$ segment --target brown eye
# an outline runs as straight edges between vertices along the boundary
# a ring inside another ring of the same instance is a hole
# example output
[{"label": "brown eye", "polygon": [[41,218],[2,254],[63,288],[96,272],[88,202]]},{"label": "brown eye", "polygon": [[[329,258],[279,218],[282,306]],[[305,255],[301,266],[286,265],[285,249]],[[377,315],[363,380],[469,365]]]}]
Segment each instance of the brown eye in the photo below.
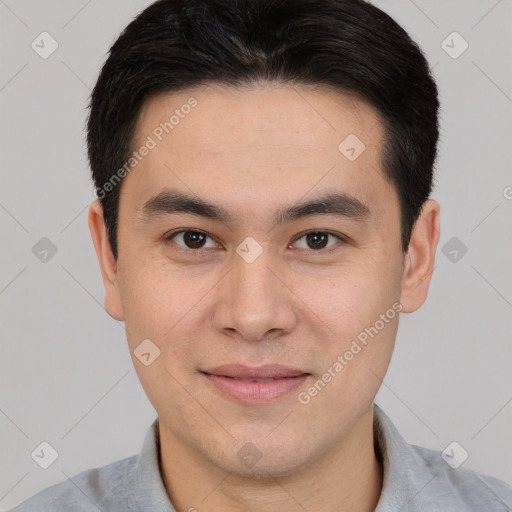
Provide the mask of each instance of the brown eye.
[{"label": "brown eye", "polygon": [[[181,243],[176,242],[182,247],[193,250],[196,250],[205,248],[205,241],[210,238],[206,233],[198,231],[190,230],[183,230],[171,234],[165,238],[166,242],[172,239],[176,239],[181,241]],[[214,247],[216,243],[212,241],[212,245],[209,247]]]},{"label": "brown eye", "polygon": [[306,239],[308,246],[314,249],[323,249],[327,245],[328,237],[329,235],[324,233],[318,232],[314,232],[306,235]]},{"label": "brown eye", "polygon": [[[318,251],[334,245],[336,245],[332,243],[329,245],[329,237],[336,239],[339,241],[343,241],[342,237],[337,235],[333,233],[322,231],[312,231],[301,236],[295,243],[299,245],[301,249],[309,249],[314,251]],[[305,243],[300,244],[301,239],[305,241]]]}]

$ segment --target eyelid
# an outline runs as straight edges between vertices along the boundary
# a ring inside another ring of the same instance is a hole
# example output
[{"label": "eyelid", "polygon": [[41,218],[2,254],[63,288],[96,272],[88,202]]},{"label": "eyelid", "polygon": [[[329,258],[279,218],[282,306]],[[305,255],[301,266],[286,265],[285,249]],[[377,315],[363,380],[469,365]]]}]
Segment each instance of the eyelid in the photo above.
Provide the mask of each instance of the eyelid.
[{"label": "eyelid", "polygon": [[[308,230],[296,236],[291,244],[295,244],[299,240],[309,234],[315,233],[319,233],[323,234],[330,235],[338,239],[338,241],[344,244],[348,242],[347,237],[339,233],[333,232],[329,230],[317,229],[311,229],[313,230]],[[338,249],[339,247],[339,243],[328,248],[319,250],[307,249],[302,249],[311,253],[320,255],[323,254],[327,254]]]},{"label": "eyelid", "polygon": [[[188,232],[198,233],[206,236],[216,243],[216,244],[220,245],[210,233],[206,231],[202,230],[189,228],[187,229],[182,228],[168,233],[164,234],[163,242],[169,242],[177,235]],[[191,252],[198,253],[213,248],[209,248],[191,249],[186,247],[178,244],[176,244],[179,249],[186,252],[190,253]]]},{"label": "eyelid", "polygon": [[[288,246],[294,244],[306,235],[314,233],[320,233],[330,235],[338,239],[339,242],[343,243],[347,243],[348,241],[347,237],[339,233],[333,232],[329,230],[315,229],[310,229],[298,234]],[[220,245],[210,233],[206,231],[193,228],[186,229],[182,228],[166,234],[163,240],[165,242],[172,240],[176,235],[187,232],[199,233],[205,235],[211,239],[217,244]],[[335,244],[335,245],[326,249],[312,250],[314,249],[301,249],[312,253],[321,254],[325,254],[335,250],[338,248],[339,244]],[[213,248],[192,249],[179,245],[178,246],[182,251],[199,253],[202,251],[208,250]]]}]

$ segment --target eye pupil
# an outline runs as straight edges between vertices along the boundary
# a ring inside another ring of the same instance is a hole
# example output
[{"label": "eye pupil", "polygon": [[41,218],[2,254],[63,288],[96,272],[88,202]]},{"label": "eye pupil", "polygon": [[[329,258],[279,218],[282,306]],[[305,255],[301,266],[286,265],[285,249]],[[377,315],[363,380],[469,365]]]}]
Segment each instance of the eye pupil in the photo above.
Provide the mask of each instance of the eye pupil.
[{"label": "eye pupil", "polygon": [[[183,240],[183,242],[188,249],[202,249],[205,243],[205,241],[209,236],[208,234],[198,231],[189,230],[187,231],[184,230],[180,232]],[[329,233],[321,231],[313,231],[303,235],[309,248],[315,250],[322,250],[328,245]],[[169,239],[173,238],[177,234],[175,233],[169,237]]]},{"label": "eye pupil", "polygon": [[313,232],[306,235],[308,245],[312,244],[314,249],[320,249],[324,248],[327,244],[328,236],[326,233],[317,232]]},{"label": "eye pupil", "polygon": [[190,248],[201,248],[204,243],[204,240],[206,236],[205,234],[198,232],[190,231],[186,231],[188,232],[183,233],[183,239],[186,245]]}]

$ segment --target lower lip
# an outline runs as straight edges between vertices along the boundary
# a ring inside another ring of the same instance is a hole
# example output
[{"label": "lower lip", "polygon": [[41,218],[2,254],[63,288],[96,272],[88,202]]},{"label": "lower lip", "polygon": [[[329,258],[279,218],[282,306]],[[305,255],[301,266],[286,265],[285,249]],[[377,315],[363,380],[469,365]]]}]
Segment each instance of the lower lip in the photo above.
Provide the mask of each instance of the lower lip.
[{"label": "lower lip", "polygon": [[208,374],[204,373],[208,380],[218,389],[224,392],[234,398],[245,403],[252,404],[264,403],[273,401],[291,392],[301,386],[310,374],[301,375],[296,377],[282,378],[266,382],[244,381],[222,376]]}]

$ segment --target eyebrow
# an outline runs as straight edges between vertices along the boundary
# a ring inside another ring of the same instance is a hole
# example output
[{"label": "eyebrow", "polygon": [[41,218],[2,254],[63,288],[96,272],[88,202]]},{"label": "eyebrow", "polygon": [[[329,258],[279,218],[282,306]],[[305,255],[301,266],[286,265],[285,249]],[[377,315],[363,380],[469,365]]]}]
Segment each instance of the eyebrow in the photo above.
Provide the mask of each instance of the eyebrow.
[{"label": "eyebrow", "polygon": [[[334,215],[364,223],[371,215],[371,209],[355,197],[346,193],[330,193],[313,199],[280,209],[274,215],[274,227],[314,215]],[[179,213],[185,213],[194,215],[227,224],[232,224],[235,217],[223,207],[211,203],[203,199],[185,194],[180,192],[165,190],[147,200],[140,209],[143,222],[150,222],[152,218]]]}]

